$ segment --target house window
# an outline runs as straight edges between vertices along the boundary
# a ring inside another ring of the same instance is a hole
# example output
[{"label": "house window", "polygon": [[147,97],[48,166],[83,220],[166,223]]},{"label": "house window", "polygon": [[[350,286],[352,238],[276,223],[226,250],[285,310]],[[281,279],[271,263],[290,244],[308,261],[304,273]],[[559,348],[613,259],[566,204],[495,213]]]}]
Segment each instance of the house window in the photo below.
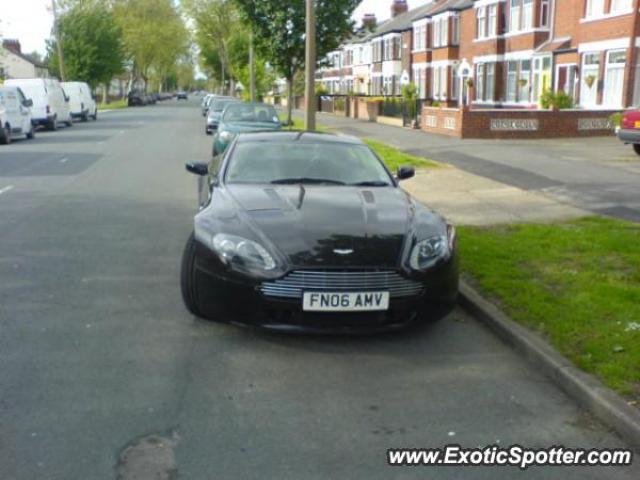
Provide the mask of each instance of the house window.
[{"label": "house window", "polygon": [[520,63],[520,70],[518,80],[518,102],[528,102],[530,98],[531,86],[531,60],[522,60]]},{"label": "house window", "polygon": [[488,36],[492,37],[496,36],[497,30],[497,4],[493,4],[488,7],[488,24],[487,28]]},{"label": "house window", "polygon": [[604,14],[604,6],[605,0],[586,0],[586,4],[585,17],[595,17],[600,16]]},{"label": "house window", "polygon": [[484,38],[487,36],[486,11],[486,7],[481,7],[477,9],[477,38]]},{"label": "house window", "polygon": [[538,56],[533,58],[533,68],[531,96],[532,103],[537,103],[542,93],[551,88],[551,56]]},{"label": "house window", "polygon": [[451,67],[451,87],[449,91],[450,91],[450,98],[454,100],[458,98],[459,88],[459,81],[460,81],[457,75],[457,71],[458,70],[453,67]]},{"label": "house window", "polygon": [[549,27],[550,15],[550,9],[549,0],[543,0],[541,1],[540,10],[540,26],[543,27]]},{"label": "house window", "polygon": [[484,101],[485,96],[486,92],[485,87],[485,64],[477,64],[476,69],[476,99],[480,101]]},{"label": "house window", "polygon": [[414,82],[417,88],[418,98],[422,99],[426,99],[426,67],[414,67]]},{"label": "house window", "polygon": [[507,61],[507,67],[506,98],[507,102],[515,103],[517,100],[517,61]]},{"label": "house window", "polygon": [[511,0],[511,4],[509,20],[509,30],[511,32],[520,30],[521,14],[521,6],[522,0]]},{"label": "house window", "polygon": [[510,0],[510,4],[509,31],[514,32],[531,29],[533,26],[533,17],[534,5],[533,0]]},{"label": "house window", "polygon": [[451,41],[452,45],[459,45],[460,35],[460,30],[459,26],[460,24],[460,20],[458,16],[456,15],[451,18],[452,32]]},{"label": "house window", "polygon": [[422,51],[426,49],[426,32],[427,26],[424,24],[419,26],[415,27],[414,32],[414,51]]},{"label": "house window", "polygon": [[440,67],[432,67],[432,95],[434,99],[446,99],[447,95],[447,71],[448,67],[444,66]]},{"label": "house window", "polygon": [[607,106],[618,108],[622,107],[622,97],[624,81],[624,73],[626,62],[626,50],[617,50],[607,52],[607,60],[605,74],[605,78],[603,99],[603,103]]},{"label": "house window", "polygon": [[448,41],[448,18],[444,17],[433,21],[433,40],[432,42],[434,47],[442,47],[447,45]]},{"label": "house window", "polygon": [[599,73],[600,61],[600,53],[589,53],[584,55],[583,60],[583,64],[581,74],[580,101],[581,105],[585,107],[594,107],[597,103],[597,97]]},{"label": "house window", "polygon": [[563,92],[569,96],[573,99],[575,99],[575,92],[576,70],[577,70],[575,65],[558,65],[557,72],[557,85],[556,90],[559,92]]},{"label": "house window", "polygon": [[611,4],[610,11],[612,13],[618,13],[627,12],[631,11],[632,7],[632,0],[611,0]]},{"label": "house window", "polygon": [[494,101],[495,75],[495,63],[484,63],[476,65],[476,101],[489,102]]}]

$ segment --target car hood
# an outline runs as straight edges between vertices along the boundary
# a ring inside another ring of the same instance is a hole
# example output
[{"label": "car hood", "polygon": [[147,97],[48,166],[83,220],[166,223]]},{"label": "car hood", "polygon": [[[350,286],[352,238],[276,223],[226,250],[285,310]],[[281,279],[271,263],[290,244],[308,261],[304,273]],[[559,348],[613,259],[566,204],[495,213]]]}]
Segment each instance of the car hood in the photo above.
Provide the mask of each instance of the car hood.
[{"label": "car hood", "polygon": [[293,267],[362,267],[373,266],[395,268],[400,262],[404,243],[413,220],[414,204],[411,198],[399,188],[373,188],[300,185],[260,187],[253,185],[228,185],[226,189],[246,219],[282,253],[286,256]]},{"label": "car hood", "polygon": [[225,123],[223,130],[228,131],[234,133],[240,133],[257,131],[272,130],[279,130],[282,128],[280,124],[276,124],[271,122],[239,122],[237,123]]}]

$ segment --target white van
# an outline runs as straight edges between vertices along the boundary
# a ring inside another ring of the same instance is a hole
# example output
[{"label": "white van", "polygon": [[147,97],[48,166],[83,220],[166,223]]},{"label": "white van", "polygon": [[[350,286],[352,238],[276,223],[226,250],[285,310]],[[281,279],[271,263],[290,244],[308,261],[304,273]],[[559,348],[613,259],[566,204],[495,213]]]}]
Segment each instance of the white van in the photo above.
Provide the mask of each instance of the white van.
[{"label": "white van", "polygon": [[87,121],[89,117],[97,121],[97,106],[95,101],[92,96],[90,88],[88,84],[83,82],[63,82],[61,85],[67,95],[70,99],[69,104],[72,117],[81,119],[83,121]]},{"label": "white van", "polygon": [[27,98],[32,100],[33,104],[31,108],[32,116],[32,120],[35,125],[43,125],[52,130],[57,129],[59,123],[65,123],[68,127],[73,125],[69,107],[68,98],[57,79],[47,79],[37,78],[35,79],[10,79],[5,81],[5,86],[15,86],[19,87]]},{"label": "white van", "polygon": [[34,138],[34,131],[35,127],[33,127],[30,107],[32,102],[26,98],[20,88],[8,86],[10,87],[0,87],[0,144],[7,144],[11,142],[13,137],[17,135],[23,135],[28,139]]}]

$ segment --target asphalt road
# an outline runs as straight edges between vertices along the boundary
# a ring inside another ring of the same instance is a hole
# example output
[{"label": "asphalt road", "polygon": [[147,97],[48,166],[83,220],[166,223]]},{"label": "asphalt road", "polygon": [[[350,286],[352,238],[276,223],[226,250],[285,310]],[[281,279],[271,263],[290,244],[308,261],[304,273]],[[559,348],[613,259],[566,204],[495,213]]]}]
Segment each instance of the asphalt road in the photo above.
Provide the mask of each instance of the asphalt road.
[{"label": "asphalt road", "polygon": [[622,144],[616,137],[597,137],[535,140],[500,140],[460,139],[372,123],[362,122],[329,114],[322,114],[318,121],[349,134],[381,140],[408,152],[454,165],[462,170],[516,187],[542,193],[558,201],[599,214],[640,222],[640,156],[636,155],[631,146]]},{"label": "asphalt road", "polygon": [[[35,141],[18,141],[0,151],[0,480],[86,480],[115,478],[119,461],[126,480],[136,468],[159,469],[183,479],[430,478],[512,479],[517,478],[600,479],[640,479],[640,465],[624,468],[533,468],[523,473],[513,468],[393,468],[386,465],[387,447],[440,447],[451,442],[471,447],[496,443],[530,446],[617,447],[623,443],[585,414],[551,383],[475,321],[459,311],[436,324],[399,334],[360,338],[300,337],[267,334],[195,320],[182,307],[179,289],[180,254],[191,229],[196,202],[196,180],[183,170],[185,161],[208,158],[210,144],[196,100],[101,114],[97,123],[80,124],[55,132],[39,132]],[[122,456],[123,449],[142,439],[142,445]]]}]

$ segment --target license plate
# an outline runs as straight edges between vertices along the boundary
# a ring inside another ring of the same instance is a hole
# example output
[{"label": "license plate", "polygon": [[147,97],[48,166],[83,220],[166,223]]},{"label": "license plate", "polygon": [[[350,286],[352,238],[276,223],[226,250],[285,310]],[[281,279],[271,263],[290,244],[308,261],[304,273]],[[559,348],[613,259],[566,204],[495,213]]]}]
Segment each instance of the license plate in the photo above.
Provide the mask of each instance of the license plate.
[{"label": "license plate", "polygon": [[635,128],[640,128],[640,121],[635,121]]},{"label": "license plate", "polygon": [[303,299],[303,311],[328,312],[350,312],[373,311],[381,311],[388,310],[389,306],[389,292],[304,292]]}]

